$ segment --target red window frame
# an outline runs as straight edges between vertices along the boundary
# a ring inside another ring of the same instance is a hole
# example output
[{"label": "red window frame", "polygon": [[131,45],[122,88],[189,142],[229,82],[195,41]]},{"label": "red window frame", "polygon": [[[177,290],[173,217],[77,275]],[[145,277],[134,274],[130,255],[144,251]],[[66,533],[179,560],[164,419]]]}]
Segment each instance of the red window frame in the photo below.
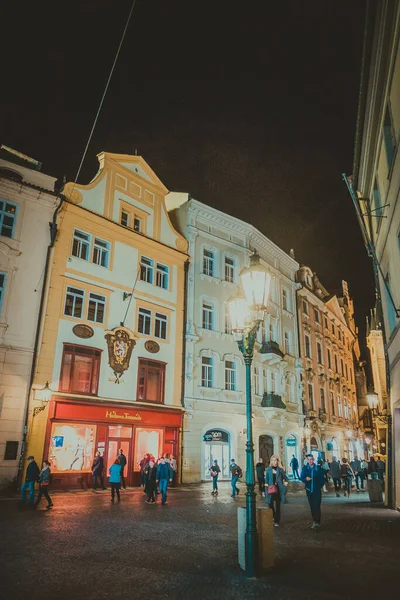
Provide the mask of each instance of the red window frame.
[{"label": "red window frame", "polygon": [[[88,395],[97,396],[100,372],[100,365],[102,350],[93,347],[64,343],[59,384],[59,391],[63,392],[84,394]],[[92,357],[92,365],[90,377],[90,391],[84,391],[77,389],[73,389],[75,362],[76,356]],[[71,361],[69,366],[66,361],[67,356],[71,356]],[[69,377],[65,372],[69,369]]]},{"label": "red window frame", "polygon": [[[138,401],[159,403],[160,404],[164,404],[165,380],[165,371],[166,363],[142,358],[138,358],[137,392],[136,396]],[[148,374],[150,368],[159,371],[160,375],[157,398],[156,400],[152,399],[147,399],[147,392]],[[144,369],[144,383],[141,385],[141,369]]]}]

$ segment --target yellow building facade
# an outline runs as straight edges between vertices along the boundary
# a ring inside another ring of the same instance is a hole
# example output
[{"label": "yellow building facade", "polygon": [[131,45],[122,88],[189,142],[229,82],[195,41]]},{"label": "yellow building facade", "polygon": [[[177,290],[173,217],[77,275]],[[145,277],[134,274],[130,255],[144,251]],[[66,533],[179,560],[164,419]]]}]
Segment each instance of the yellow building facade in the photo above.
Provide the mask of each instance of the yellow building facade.
[{"label": "yellow building facade", "polygon": [[[85,487],[91,483],[91,466],[95,452],[100,451],[108,468],[122,447],[127,458],[126,476],[130,485],[139,483],[139,462],[145,452],[157,456],[167,452],[179,459],[182,422],[182,373],[185,273],[187,242],[172,226],[165,208],[166,188],[141,157],[101,153],[98,157],[101,169],[88,185],[66,184],[64,191],[65,199],[57,217],[58,230],[49,273],[46,305],[42,321],[41,342],[30,401],[27,455],[50,460],[56,486]],[[50,401],[43,396],[47,381],[51,392]]]}]

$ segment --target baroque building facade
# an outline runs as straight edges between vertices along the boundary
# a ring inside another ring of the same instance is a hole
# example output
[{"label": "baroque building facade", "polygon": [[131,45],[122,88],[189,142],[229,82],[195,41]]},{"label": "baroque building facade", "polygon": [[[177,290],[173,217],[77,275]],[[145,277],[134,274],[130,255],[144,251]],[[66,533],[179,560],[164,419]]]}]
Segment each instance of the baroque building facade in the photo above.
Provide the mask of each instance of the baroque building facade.
[{"label": "baroque building facade", "polygon": [[364,453],[358,425],[358,410],[354,364],[355,358],[359,359],[358,339],[353,314],[353,303],[349,295],[347,283],[343,282],[343,297],[332,296],[323,286],[314,272],[307,266],[301,266],[296,277],[298,281],[297,300],[298,320],[302,366],[302,398],[305,417],[305,430],[304,451],[315,453],[316,457],[324,456],[330,460],[333,456],[340,458],[345,457],[351,460],[356,456],[361,457]]},{"label": "baroque building facade", "polygon": [[196,482],[210,479],[209,468],[215,458],[219,461],[223,479],[229,479],[229,465],[232,458],[244,467],[246,426],[245,405],[245,370],[242,356],[231,332],[227,301],[238,290],[240,270],[248,264],[250,254],[255,250],[273,275],[268,314],[259,331],[253,363],[252,383],[253,405],[253,431],[256,461],[259,455],[267,465],[273,453],[279,454],[287,469],[293,454],[300,459],[303,421],[302,407],[299,401],[299,356],[296,311],[296,284],[295,279],[298,263],[252,226],[202,203],[183,193],[171,193],[167,198],[167,205],[173,224],[188,240],[190,261],[187,286],[185,357],[186,363],[184,397],[185,411],[183,449],[183,482]]},{"label": "baroque building facade", "polygon": [[[39,459],[48,457],[51,462],[55,486],[85,487],[91,484],[91,466],[96,450],[103,455],[107,471],[122,447],[127,459],[126,477],[129,485],[139,485],[139,461],[146,452],[157,457],[167,452],[177,457],[179,464],[183,408],[181,402],[184,287],[187,241],[173,228],[165,207],[165,197],[168,191],[146,162],[140,156],[118,155],[104,152],[99,155],[99,171],[88,185],[67,184],[64,189],[65,198],[57,219],[57,237],[52,255],[45,316],[29,411],[28,452]],[[47,381],[51,392],[51,401],[45,402],[42,391]]]},{"label": "baroque building facade", "polygon": [[2,146],[0,153],[0,487],[7,487],[17,476],[20,464],[20,456],[23,451],[28,398],[36,345],[36,329],[40,307],[46,258],[52,235],[49,225],[53,219],[53,214],[60,201],[54,191],[56,179],[40,172],[41,165],[35,160],[9,148]]}]

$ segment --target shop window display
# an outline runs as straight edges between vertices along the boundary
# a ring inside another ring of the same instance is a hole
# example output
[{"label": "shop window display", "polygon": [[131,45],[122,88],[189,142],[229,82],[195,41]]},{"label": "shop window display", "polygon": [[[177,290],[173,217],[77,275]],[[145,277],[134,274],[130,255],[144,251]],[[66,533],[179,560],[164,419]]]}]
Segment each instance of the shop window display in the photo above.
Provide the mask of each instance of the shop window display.
[{"label": "shop window display", "polygon": [[92,463],[94,457],[96,433],[96,425],[85,424],[53,423],[50,440],[49,455],[52,471],[57,473],[78,472],[90,472]]},{"label": "shop window display", "polygon": [[164,432],[163,429],[150,429],[138,427],[136,428],[135,443],[135,456],[136,458],[135,471],[139,471],[139,467],[138,463],[143,456],[148,453],[154,456],[156,459],[163,455],[163,436]]}]

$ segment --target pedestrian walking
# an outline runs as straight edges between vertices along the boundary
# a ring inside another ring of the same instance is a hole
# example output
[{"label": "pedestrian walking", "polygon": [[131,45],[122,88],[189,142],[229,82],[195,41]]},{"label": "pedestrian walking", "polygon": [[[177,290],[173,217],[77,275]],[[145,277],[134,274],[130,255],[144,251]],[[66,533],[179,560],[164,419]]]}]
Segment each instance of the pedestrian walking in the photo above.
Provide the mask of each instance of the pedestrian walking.
[{"label": "pedestrian walking", "polygon": [[22,503],[25,503],[26,495],[26,490],[29,489],[29,505],[33,508],[35,500],[34,495],[34,490],[35,482],[38,480],[40,472],[39,468],[33,456],[30,456],[26,459],[28,460],[28,464],[25,477],[25,480],[21,488],[21,497]]},{"label": "pedestrian walking", "polygon": [[364,480],[367,481],[368,479],[368,462],[367,462],[364,457],[361,462],[361,466],[364,476]]},{"label": "pedestrian walking", "polygon": [[376,471],[379,479],[383,481],[384,479],[385,467],[385,463],[381,458],[377,458],[379,459],[376,462]]},{"label": "pedestrian walking", "polygon": [[352,481],[354,474],[352,469],[346,458],[342,458],[341,471],[341,478],[343,482],[344,496],[350,497],[352,485]]},{"label": "pedestrian walking", "polygon": [[273,455],[270,460],[270,464],[266,471],[265,481],[266,491],[266,502],[273,511],[273,519],[275,527],[279,527],[281,515],[281,504],[285,502],[285,497],[288,484],[288,478],[283,468],[279,464],[279,456]]},{"label": "pedestrian walking", "polygon": [[313,521],[311,528],[318,531],[321,520],[321,503],[322,495],[321,490],[324,484],[324,474],[321,468],[315,464],[314,458],[312,454],[307,455],[308,464],[302,468],[301,479],[304,483]]},{"label": "pedestrian walking", "polygon": [[328,492],[327,485],[329,481],[329,464],[327,460],[325,459],[324,459],[320,462],[322,462],[321,467],[323,471],[325,480],[325,485],[324,483],[323,490],[324,492]]},{"label": "pedestrian walking", "polygon": [[300,479],[299,470],[299,464],[298,459],[294,456],[296,455],[292,455],[292,458],[290,462],[290,466],[292,470],[293,478],[296,479]]},{"label": "pedestrian walking", "polygon": [[144,491],[145,487],[145,468],[149,462],[149,458],[150,458],[148,454],[144,454],[143,458],[142,458],[138,464],[140,471],[141,486]]},{"label": "pedestrian walking", "polygon": [[257,464],[256,465],[256,473],[259,489],[260,495],[264,497],[265,497],[265,466],[261,458],[259,458],[259,460]]},{"label": "pedestrian walking", "polygon": [[49,510],[53,505],[52,501],[48,492],[48,488],[51,481],[50,461],[44,460],[42,470],[40,471],[39,478],[39,493],[37,499],[35,503],[36,508],[40,502],[43,495],[44,495],[48,503],[46,507]]},{"label": "pedestrian walking", "polygon": [[230,465],[231,479],[232,493],[231,497],[235,497],[235,495],[239,495],[239,488],[237,487],[237,483],[240,477],[242,477],[242,470],[236,463],[234,459],[231,459],[231,467]]},{"label": "pedestrian walking", "polygon": [[122,448],[119,450],[119,454],[117,458],[118,458],[121,469],[121,481],[123,489],[126,489],[126,485],[124,473],[124,470],[127,463],[127,460]]},{"label": "pedestrian walking", "polygon": [[176,482],[177,472],[177,461],[175,457],[171,454],[170,457],[170,466],[172,470],[173,474],[172,488],[173,487],[174,487]]},{"label": "pedestrian walking", "polygon": [[159,462],[156,473],[156,481],[159,485],[160,492],[162,497],[162,505],[165,505],[167,502],[167,493],[168,485],[172,480],[172,470],[169,463],[166,462],[163,456],[159,458]]},{"label": "pedestrian walking", "polygon": [[376,479],[377,477],[377,470],[376,463],[373,455],[372,457],[371,455],[370,460],[368,466],[368,472],[371,476],[371,479]]},{"label": "pedestrian walking", "polygon": [[156,480],[157,468],[153,460],[152,459],[146,464],[145,468],[146,474],[146,488],[145,488],[147,496],[146,502],[150,504],[156,503],[156,494],[155,496],[157,485]]},{"label": "pedestrian walking", "polygon": [[341,467],[340,462],[336,459],[338,458],[334,456],[332,461],[329,466],[330,470],[330,473],[333,480],[336,496],[336,497],[340,497],[341,481]]},{"label": "pedestrian walking", "polygon": [[115,496],[116,494],[118,502],[120,502],[120,493],[121,481],[122,469],[119,458],[116,458],[114,462],[109,469],[109,482],[111,486],[111,502],[114,502]]},{"label": "pedestrian walking", "polygon": [[103,471],[104,471],[104,461],[99,451],[97,451],[94,459],[92,465],[93,487],[95,491],[97,487],[97,480],[99,477],[101,488],[105,490]]},{"label": "pedestrian walking", "polygon": [[357,492],[359,493],[361,487],[361,490],[364,490],[364,473],[361,465],[361,461],[360,461],[357,456],[353,461],[351,461],[350,465],[353,471],[355,479],[356,487]]},{"label": "pedestrian walking", "polygon": [[212,478],[212,490],[211,494],[214,495],[218,495],[218,480],[219,474],[221,471],[217,460],[214,460],[213,464],[210,468],[210,474]]}]

